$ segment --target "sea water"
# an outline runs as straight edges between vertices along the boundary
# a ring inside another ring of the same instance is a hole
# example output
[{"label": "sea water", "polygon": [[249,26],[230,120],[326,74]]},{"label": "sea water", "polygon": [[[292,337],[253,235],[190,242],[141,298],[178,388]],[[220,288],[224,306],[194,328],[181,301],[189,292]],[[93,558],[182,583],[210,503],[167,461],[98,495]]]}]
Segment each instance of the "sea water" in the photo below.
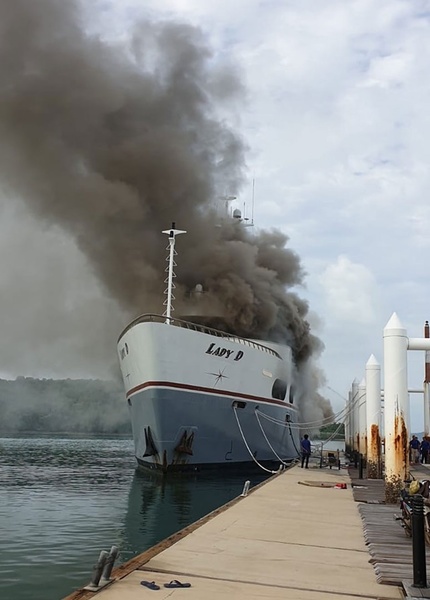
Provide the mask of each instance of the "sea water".
[{"label": "sea water", "polygon": [[58,600],[90,582],[93,567],[102,549],[109,551],[112,545],[119,546],[120,554],[116,564],[126,561],[241,494],[246,479],[250,479],[253,486],[268,477],[263,472],[245,476],[241,474],[183,475],[168,478],[136,469],[132,441],[127,439],[43,437],[0,438],[0,599],[5,600]]}]

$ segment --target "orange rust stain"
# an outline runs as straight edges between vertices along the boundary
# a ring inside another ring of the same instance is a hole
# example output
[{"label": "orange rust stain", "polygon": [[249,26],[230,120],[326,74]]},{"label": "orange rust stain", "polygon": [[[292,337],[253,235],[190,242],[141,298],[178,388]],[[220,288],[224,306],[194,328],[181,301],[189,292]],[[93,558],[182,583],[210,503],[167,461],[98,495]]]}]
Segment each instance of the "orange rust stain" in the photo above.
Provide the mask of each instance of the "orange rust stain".
[{"label": "orange rust stain", "polygon": [[381,442],[379,430],[379,426],[376,424],[372,424],[370,434],[370,446],[371,454],[374,459],[380,455],[380,450]]},{"label": "orange rust stain", "polygon": [[372,424],[370,431],[369,446],[368,465],[367,474],[369,479],[374,479],[378,478],[380,469],[381,449],[381,441],[379,431],[379,426],[376,424]]},{"label": "orange rust stain", "polygon": [[407,431],[403,417],[400,415],[396,415],[394,423],[394,438],[395,460],[397,465],[402,465],[406,468],[408,461],[408,438]]}]

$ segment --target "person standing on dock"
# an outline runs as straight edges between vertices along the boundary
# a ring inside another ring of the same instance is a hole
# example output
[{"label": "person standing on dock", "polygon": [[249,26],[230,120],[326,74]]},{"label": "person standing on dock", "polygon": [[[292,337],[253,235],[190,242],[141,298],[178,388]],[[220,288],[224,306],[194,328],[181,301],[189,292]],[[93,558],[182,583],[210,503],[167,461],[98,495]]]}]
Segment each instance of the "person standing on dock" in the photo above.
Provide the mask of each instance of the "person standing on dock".
[{"label": "person standing on dock", "polygon": [[429,442],[427,437],[425,435],[422,440],[420,448],[421,452],[421,463],[426,464],[427,464],[428,459],[428,455],[430,448],[430,442]]},{"label": "person standing on dock", "polygon": [[420,451],[420,442],[415,434],[414,436],[413,434],[411,442],[410,440],[411,455],[411,459],[410,457],[411,462],[415,464],[419,463]]},{"label": "person standing on dock", "polygon": [[301,468],[306,467],[304,468],[308,468],[308,465],[309,459],[311,452],[311,442],[310,442],[308,434],[305,434],[302,439],[301,442]]}]

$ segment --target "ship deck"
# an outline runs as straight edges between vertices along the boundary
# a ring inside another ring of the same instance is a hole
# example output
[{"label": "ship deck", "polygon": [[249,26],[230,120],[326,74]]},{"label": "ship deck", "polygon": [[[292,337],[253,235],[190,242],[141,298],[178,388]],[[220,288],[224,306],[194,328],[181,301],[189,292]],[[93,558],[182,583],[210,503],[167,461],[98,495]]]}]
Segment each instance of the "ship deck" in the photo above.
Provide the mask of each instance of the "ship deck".
[{"label": "ship deck", "polygon": [[247,338],[202,324],[182,319],[170,317],[168,320],[165,316],[149,313],[140,316],[131,322],[121,333],[118,339],[118,343],[128,331],[137,325],[145,323],[157,323],[182,328],[220,338],[226,339],[270,354],[282,360],[282,357],[271,347]]}]

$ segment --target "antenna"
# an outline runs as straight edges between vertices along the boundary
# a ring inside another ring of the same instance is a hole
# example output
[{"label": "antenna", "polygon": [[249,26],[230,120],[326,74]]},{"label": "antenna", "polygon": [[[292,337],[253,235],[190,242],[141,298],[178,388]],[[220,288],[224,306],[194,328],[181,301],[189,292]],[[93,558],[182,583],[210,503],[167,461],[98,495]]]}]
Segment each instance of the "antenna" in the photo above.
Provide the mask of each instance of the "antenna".
[{"label": "antenna", "polygon": [[[251,218],[246,217],[246,204],[244,201],[243,208],[243,218],[239,214],[240,222],[241,222],[243,227],[253,227],[254,225],[254,209],[255,187],[255,179],[253,179],[252,188],[252,201],[251,214]],[[235,216],[234,214],[233,212],[233,216]]]},{"label": "antenna", "polygon": [[[236,217],[242,223],[243,227],[254,227],[254,211],[255,189],[255,179],[253,179],[252,188],[252,199],[251,214],[251,218],[246,217],[246,202],[243,203],[243,218],[241,214],[238,210],[233,212],[233,217]],[[234,214],[238,212],[240,214]]]},{"label": "antenna", "polygon": [[165,230],[161,232],[169,236],[169,244],[166,249],[169,253],[166,259],[169,263],[165,271],[168,275],[164,282],[168,284],[164,293],[167,297],[163,304],[163,305],[167,307],[163,314],[166,318],[166,323],[170,323],[171,317],[171,313],[174,309],[172,306],[172,302],[175,298],[173,294],[173,290],[176,286],[174,285],[173,280],[176,276],[173,270],[177,265],[173,257],[177,255],[175,248],[175,236],[186,233],[184,230],[177,230],[175,227],[175,222],[172,222],[172,226],[170,230]]},{"label": "antenna", "polygon": [[253,178],[252,189],[252,198],[251,217],[251,223],[253,226],[254,222],[254,212],[255,194],[255,178]]}]

